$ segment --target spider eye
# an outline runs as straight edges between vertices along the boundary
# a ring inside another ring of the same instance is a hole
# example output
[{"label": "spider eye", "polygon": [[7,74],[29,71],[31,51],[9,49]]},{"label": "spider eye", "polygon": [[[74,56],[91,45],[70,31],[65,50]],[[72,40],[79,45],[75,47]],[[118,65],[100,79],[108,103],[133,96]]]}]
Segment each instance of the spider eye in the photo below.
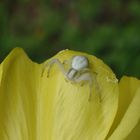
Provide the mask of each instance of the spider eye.
[{"label": "spider eye", "polygon": [[75,56],[74,58],[73,56],[72,64],[72,68],[76,70],[81,70],[88,67],[89,63],[87,57],[83,56]]}]

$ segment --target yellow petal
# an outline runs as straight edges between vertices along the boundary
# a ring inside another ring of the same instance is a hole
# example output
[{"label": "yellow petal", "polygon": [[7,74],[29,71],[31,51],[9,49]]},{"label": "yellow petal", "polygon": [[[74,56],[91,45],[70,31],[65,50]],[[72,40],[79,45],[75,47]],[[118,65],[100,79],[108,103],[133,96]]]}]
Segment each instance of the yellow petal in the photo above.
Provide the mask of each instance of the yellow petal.
[{"label": "yellow petal", "polygon": [[[140,108],[139,110],[140,104],[140,80],[136,79],[137,78],[127,77],[123,77],[120,82],[119,85],[120,93],[119,102],[119,106],[116,118],[112,127],[111,133],[109,134],[113,133],[112,134],[108,139],[109,140],[124,140],[130,134],[131,136],[131,132],[135,132],[132,130],[137,126],[135,125],[140,125],[138,123],[138,122],[140,118]],[[139,134],[138,137],[135,136],[131,139],[134,140],[140,139]],[[139,129],[138,131],[140,131],[139,126],[136,129],[136,130]],[[136,138],[138,139],[135,139]]]},{"label": "yellow petal", "polygon": [[23,51],[22,49],[16,48],[8,56],[1,65],[0,68],[1,79],[0,90],[0,139],[3,140],[35,140],[37,135],[36,133],[37,121],[37,95],[39,91],[40,80],[41,70],[41,66],[30,61]]},{"label": "yellow petal", "polygon": [[[69,60],[74,55],[83,55],[87,56],[90,62],[90,67],[91,71],[97,73],[97,81],[93,85],[93,89],[91,101],[88,101],[89,97],[89,84],[85,83],[81,86],[75,83],[70,83],[64,76],[61,71],[56,64],[51,68],[50,78],[46,77],[47,71],[47,67],[43,78],[41,75],[43,65],[39,65],[30,61],[21,49],[18,48],[13,51],[10,54],[3,62],[0,67],[1,84],[0,85],[0,139],[5,140],[64,140],[103,140],[107,135],[115,116],[117,110],[118,98],[118,85],[117,80],[115,76],[108,66],[107,66],[100,60],[93,56],[73,51],[64,51],[60,53],[54,57],[62,61]],[[100,89],[96,89],[95,86],[98,82],[99,88]],[[70,64],[65,64],[66,68],[68,68]],[[102,99],[100,103],[99,98],[100,94]]]},{"label": "yellow petal", "polygon": [[[45,73],[42,79],[40,99],[40,108],[39,106],[40,117],[39,119],[41,122],[38,127],[39,136],[40,140],[103,140],[107,135],[115,116],[117,110],[118,98],[118,85],[117,80],[115,76],[108,66],[103,63],[102,61],[95,57],[87,54],[74,51],[65,50],[65,51],[59,53],[51,59],[48,61],[50,61],[54,58],[56,58],[63,62],[67,60],[70,60],[72,56],[77,55],[84,55],[89,58],[90,63],[90,67],[91,71],[97,73],[97,83],[94,83],[93,86],[94,89],[92,93],[92,97],[91,101],[88,101],[89,97],[89,87],[88,83],[84,83],[82,87],[80,84],[72,83],[65,78],[59,67],[55,64],[52,66],[49,78],[47,78],[47,67]],[[99,84],[99,90],[95,89],[95,84]],[[99,95],[100,93],[102,98],[101,103],[99,100]],[[66,62],[65,67],[67,68],[70,66]]]},{"label": "yellow petal", "polygon": [[139,122],[129,135],[127,137],[125,140],[140,140],[140,120]]}]

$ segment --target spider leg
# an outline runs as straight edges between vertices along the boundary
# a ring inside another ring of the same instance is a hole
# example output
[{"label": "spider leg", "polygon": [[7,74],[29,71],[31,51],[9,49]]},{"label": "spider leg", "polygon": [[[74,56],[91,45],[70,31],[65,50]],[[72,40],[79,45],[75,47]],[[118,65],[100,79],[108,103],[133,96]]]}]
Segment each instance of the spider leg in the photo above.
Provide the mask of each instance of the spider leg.
[{"label": "spider leg", "polygon": [[92,77],[93,82],[96,90],[99,97],[99,98],[100,103],[102,99],[101,98],[101,93],[99,85],[97,81],[97,77],[96,79],[97,73],[95,72],[93,73],[91,74],[93,74]]},{"label": "spider leg", "polygon": [[[89,99],[87,100],[91,101],[92,94],[92,90],[93,84],[98,92],[99,88],[96,78],[96,75],[92,75],[88,73],[84,73],[77,78],[73,79],[73,81],[79,83],[77,82],[86,81],[89,83],[90,92],[89,95]],[[101,102],[101,97],[99,92],[99,99]]]},{"label": "spider leg", "polygon": [[53,64],[57,64],[59,68],[64,75],[66,75],[67,72],[66,71],[62,63],[57,59],[52,59],[51,61],[44,65],[44,67],[42,71],[42,77],[47,66],[48,68],[47,76],[48,78],[50,74],[50,70]]}]

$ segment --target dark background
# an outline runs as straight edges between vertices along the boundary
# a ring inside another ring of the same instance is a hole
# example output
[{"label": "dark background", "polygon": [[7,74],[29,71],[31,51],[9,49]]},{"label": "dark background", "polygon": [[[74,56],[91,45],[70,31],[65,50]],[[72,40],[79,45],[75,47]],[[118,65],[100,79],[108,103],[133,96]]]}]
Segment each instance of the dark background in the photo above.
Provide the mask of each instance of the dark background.
[{"label": "dark background", "polygon": [[32,60],[40,63],[59,52],[60,50],[68,48],[69,49],[83,51],[95,55],[100,58],[104,60],[114,71],[117,75],[117,77],[121,77],[123,75],[127,75],[136,76],[140,79],[140,2],[137,0],[78,0],[80,1],[72,0],[4,0],[0,0],[0,60],[1,62],[10,51],[15,47],[21,47],[27,52],[29,56]]}]

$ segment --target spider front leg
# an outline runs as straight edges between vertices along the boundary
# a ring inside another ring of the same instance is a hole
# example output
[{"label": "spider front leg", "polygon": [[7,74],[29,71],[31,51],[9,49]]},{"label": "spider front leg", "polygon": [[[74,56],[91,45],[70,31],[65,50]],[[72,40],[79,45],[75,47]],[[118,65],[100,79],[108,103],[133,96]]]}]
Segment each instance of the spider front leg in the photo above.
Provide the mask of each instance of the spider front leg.
[{"label": "spider front leg", "polygon": [[[99,88],[99,86],[96,79],[96,75],[95,74],[91,75],[90,73],[83,73],[83,74],[79,76],[79,77],[74,79],[74,82],[78,82],[77,83],[82,81],[86,82],[86,80],[89,84],[90,93],[89,94],[89,99],[87,100],[91,101],[92,93],[92,87],[95,86],[95,88],[98,92]],[[99,96],[98,94],[99,98],[100,102],[101,100],[101,96],[99,92]]]},{"label": "spider front leg", "polygon": [[51,61],[44,65],[44,67],[42,71],[42,77],[47,66],[48,68],[47,77],[49,77],[51,68],[53,64],[57,64],[59,68],[64,75],[66,75],[67,72],[66,71],[62,63],[57,59],[52,59]]}]

